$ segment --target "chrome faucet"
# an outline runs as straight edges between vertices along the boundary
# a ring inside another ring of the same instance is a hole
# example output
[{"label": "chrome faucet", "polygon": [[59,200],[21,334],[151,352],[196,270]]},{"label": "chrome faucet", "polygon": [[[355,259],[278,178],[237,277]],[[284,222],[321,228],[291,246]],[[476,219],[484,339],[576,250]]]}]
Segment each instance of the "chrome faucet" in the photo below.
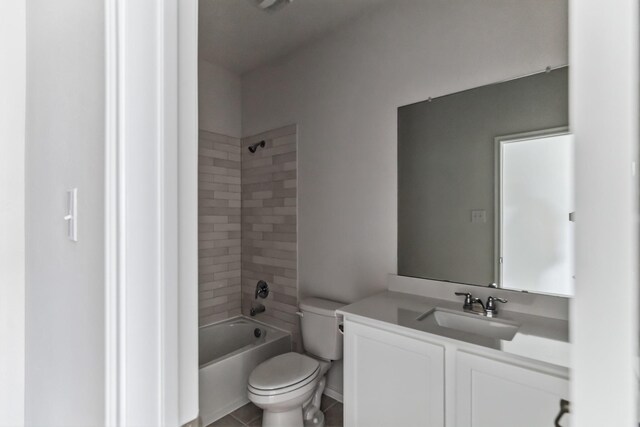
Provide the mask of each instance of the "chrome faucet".
[{"label": "chrome faucet", "polygon": [[250,310],[250,314],[252,317],[255,316],[260,313],[265,312],[266,308],[263,304],[258,303],[257,305],[251,307]]},{"label": "chrome faucet", "polygon": [[[464,296],[465,300],[463,306],[464,311],[470,312],[478,314],[485,314],[485,306],[479,298],[474,298],[470,293],[462,292],[455,292],[455,295],[460,296]],[[481,312],[475,309],[475,304],[479,303],[483,307]]]},{"label": "chrome faucet", "polygon": [[465,298],[464,305],[463,303],[463,308],[465,311],[469,311],[473,310],[473,306],[474,302],[472,295],[470,293],[460,292],[455,292],[455,295],[460,296],[464,296]]},{"label": "chrome faucet", "polygon": [[482,313],[486,314],[486,309],[485,305],[480,298],[473,298],[472,301],[475,304],[480,304],[480,305],[482,308]]},{"label": "chrome faucet", "polygon": [[[258,280],[255,291],[255,301],[259,298],[266,299],[269,294],[269,287],[267,283],[263,280]],[[251,305],[250,312],[250,316],[255,316],[260,313],[265,312],[266,308],[263,304],[259,303]]]},{"label": "chrome faucet", "polygon": [[497,307],[496,302],[505,303],[509,302],[507,300],[502,298],[489,296],[487,302],[485,309],[485,312],[488,317],[493,317],[497,316],[498,312],[498,308]]},{"label": "chrome faucet", "polygon": [[[455,295],[460,296],[464,296],[465,300],[463,306],[463,310],[467,312],[484,315],[488,317],[496,317],[498,313],[496,302],[505,303],[509,302],[505,299],[497,297],[489,296],[485,305],[480,298],[474,298],[470,293],[462,292],[455,292]],[[482,310],[480,311],[475,309],[475,304],[480,304]]]}]

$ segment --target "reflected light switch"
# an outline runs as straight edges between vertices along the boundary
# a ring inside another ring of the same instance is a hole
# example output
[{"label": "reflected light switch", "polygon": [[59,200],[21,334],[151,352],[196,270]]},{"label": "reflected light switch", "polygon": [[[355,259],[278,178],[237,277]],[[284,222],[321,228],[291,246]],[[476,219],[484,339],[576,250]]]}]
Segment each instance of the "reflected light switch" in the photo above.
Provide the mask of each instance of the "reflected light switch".
[{"label": "reflected light switch", "polygon": [[474,223],[486,223],[486,210],[472,210],[471,213],[471,222]]}]

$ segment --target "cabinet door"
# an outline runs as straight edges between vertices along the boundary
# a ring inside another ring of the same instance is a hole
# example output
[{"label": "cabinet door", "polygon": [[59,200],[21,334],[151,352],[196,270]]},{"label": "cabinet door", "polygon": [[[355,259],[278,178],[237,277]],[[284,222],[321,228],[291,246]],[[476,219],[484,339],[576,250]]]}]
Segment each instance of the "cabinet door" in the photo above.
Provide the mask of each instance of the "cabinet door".
[{"label": "cabinet door", "polygon": [[[458,351],[456,358],[456,427],[530,427],[553,426],[555,418],[559,412],[561,399],[568,399],[569,381],[563,377],[512,364]],[[570,426],[570,415],[565,415],[560,422],[563,427]]]},{"label": "cabinet door", "polygon": [[444,351],[443,347],[357,323],[346,321],[345,326],[344,377],[344,418],[345,426],[352,427],[360,426],[375,427],[403,426],[442,427],[444,423]]}]

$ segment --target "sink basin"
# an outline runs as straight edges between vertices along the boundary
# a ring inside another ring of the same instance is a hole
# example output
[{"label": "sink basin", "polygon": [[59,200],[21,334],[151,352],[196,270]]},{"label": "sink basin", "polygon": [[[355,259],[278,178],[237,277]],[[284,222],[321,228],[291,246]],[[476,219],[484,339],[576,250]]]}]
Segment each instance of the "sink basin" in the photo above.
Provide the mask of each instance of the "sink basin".
[{"label": "sink basin", "polygon": [[432,332],[442,334],[443,331],[437,329],[453,330],[465,333],[483,336],[487,338],[511,341],[517,332],[520,326],[518,323],[504,319],[497,319],[469,313],[460,312],[439,308],[435,308],[415,319],[423,324],[425,330],[432,329]]}]

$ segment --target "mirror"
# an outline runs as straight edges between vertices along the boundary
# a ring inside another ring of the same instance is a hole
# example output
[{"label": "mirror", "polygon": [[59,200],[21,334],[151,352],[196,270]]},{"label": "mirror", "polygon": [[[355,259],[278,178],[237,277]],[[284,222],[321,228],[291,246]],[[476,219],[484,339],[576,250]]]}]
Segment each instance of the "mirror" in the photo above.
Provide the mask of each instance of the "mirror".
[{"label": "mirror", "polygon": [[456,93],[398,108],[398,275],[485,286],[495,284],[500,288],[558,295],[573,295],[573,235],[574,229],[573,140],[568,131],[568,68],[560,68]]}]

